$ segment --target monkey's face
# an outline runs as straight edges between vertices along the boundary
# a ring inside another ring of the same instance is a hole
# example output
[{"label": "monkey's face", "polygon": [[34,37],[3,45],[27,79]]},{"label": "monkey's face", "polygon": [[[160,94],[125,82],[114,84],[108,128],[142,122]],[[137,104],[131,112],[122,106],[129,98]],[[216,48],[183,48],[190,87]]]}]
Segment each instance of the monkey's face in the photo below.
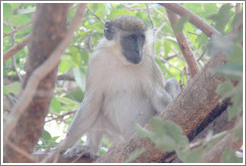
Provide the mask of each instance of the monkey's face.
[{"label": "monkey's face", "polygon": [[120,43],[121,48],[121,52],[128,62],[132,63],[133,64],[139,64],[142,60],[144,56],[143,50],[145,41],[145,33],[147,29],[147,26],[144,21],[136,17],[132,16],[121,16],[105,23],[104,36],[105,36],[107,40],[113,40]]},{"label": "monkey's face", "polygon": [[145,34],[142,32],[134,32],[136,33],[131,33],[127,35],[122,36],[120,39],[121,51],[124,56],[127,60],[129,62],[135,64],[139,64],[142,60],[144,56],[143,51],[143,49],[145,41]]}]

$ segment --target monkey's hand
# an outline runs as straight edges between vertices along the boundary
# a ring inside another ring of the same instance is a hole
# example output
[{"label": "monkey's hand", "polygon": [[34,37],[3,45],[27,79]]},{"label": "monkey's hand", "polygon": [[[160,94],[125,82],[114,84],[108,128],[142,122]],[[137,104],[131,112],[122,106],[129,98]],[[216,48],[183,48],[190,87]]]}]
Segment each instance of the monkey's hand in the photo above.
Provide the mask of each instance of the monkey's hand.
[{"label": "monkey's hand", "polygon": [[63,154],[63,155],[65,158],[70,159],[76,157],[82,157],[82,156],[93,159],[93,160],[97,158],[97,155],[93,154],[90,152],[90,148],[88,146],[84,145],[79,145],[74,147],[73,147],[66,150]]}]

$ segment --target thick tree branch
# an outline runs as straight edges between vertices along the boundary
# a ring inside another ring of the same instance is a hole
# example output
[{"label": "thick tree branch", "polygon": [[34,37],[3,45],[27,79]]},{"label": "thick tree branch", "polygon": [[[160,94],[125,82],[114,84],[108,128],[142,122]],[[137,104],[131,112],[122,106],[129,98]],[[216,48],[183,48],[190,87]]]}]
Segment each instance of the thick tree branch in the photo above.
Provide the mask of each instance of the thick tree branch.
[{"label": "thick tree branch", "polygon": [[16,44],[7,51],[5,52],[3,56],[3,60],[5,61],[14,55],[25,46],[28,44],[31,38],[31,34],[28,35],[20,42]]},{"label": "thick tree branch", "polygon": [[213,33],[214,34],[221,34],[218,31],[211,26],[198,16],[192,12],[188,10],[184,7],[179,4],[173,3],[161,3],[159,4],[165,7],[175,13],[181,16],[189,15],[189,22],[190,22],[205,33],[208,37],[211,37]]},{"label": "thick tree branch", "polygon": [[[55,49],[51,47],[54,51],[48,57],[48,59],[45,58],[43,64],[39,66],[36,64],[28,64],[29,68],[32,65],[37,67],[33,72],[29,71],[31,74],[28,80],[24,84],[24,88],[18,101],[12,110],[10,116],[7,121],[4,130],[4,145],[7,146],[7,141],[9,138],[10,134],[13,135],[13,130],[18,126],[16,126],[20,119],[20,118],[27,108],[35,95],[35,92],[39,85],[41,80],[43,80],[47,75],[50,77],[55,78],[56,72],[52,72],[57,67],[61,57],[64,50],[68,45],[73,37],[75,31],[82,20],[82,17],[86,7],[86,4],[80,4],[76,14],[71,24],[70,29],[67,33],[66,36]],[[48,14],[46,12],[53,12],[52,7],[48,8],[48,6],[40,6],[43,10],[36,11],[42,19],[42,14]],[[65,27],[66,19],[62,18],[58,19],[56,15],[52,15],[51,20],[54,19],[59,22],[60,21],[64,23],[62,23]],[[55,10],[61,12],[62,15],[66,14],[65,10],[66,6],[71,6],[67,5],[57,4],[62,5],[61,8],[63,10]],[[59,42],[64,34],[58,37],[53,35],[53,41],[54,39]],[[62,32],[63,27],[59,28],[59,24],[56,24],[58,27],[53,27],[52,31],[57,30],[54,28],[58,28]],[[39,20],[44,22],[41,22],[48,26],[53,24],[45,24],[45,21],[41,19]],[[46,88],[53,87],[55,85],[46,85],[45,83]],[[51,100],[52,92],[51,90],[51,94],[47,94]],[[39,108],[32,108],[31,112]],[[45,17],[46,20],[50,18]],[[39,33],[36,35],[40,35],[40,31]],[[47,37],[52,37],[51,35]],[[37,143],[35,141],[34,145]]]},{"label": "thick tree branch", "polygon": [[[178,42],[180,48],[186,61],[188,65],[189,70],[191,75],[191,77],[193,77],[198,73],[199,69],[199,68],[195,59],[192,51],[184,34],[182,31],[177,33],[174,31],[175,36]],[[176,25],[178,19],[175,13],[174,13],[168,9],[165,11],[167,11],[168,17],[171,24],[173,30],[175,29],[175,25]]]}]

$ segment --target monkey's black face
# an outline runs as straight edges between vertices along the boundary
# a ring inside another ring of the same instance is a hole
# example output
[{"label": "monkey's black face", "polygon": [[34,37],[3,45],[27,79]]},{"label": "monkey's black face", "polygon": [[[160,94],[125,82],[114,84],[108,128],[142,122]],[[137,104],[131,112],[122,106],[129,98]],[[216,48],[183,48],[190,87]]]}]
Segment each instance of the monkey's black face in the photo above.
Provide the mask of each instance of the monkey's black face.
[{"label": "monkey's black face", "polygon": [[143,57],[143,48],[145,40],[145,34],[141,32],[137,32],[135,33],[134,33],[121,37],[121,42],[120,40],[122,50],[121,51],[122,53],[128,61],[134,64],[138,64],[142,61]]}]

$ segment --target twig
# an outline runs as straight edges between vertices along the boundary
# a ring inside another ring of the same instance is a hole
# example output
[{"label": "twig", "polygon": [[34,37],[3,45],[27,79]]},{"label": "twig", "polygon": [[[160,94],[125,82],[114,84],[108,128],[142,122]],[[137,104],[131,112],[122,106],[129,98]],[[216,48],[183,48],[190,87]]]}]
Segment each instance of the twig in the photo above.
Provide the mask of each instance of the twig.
[{"label": "twig", "polygon": [[174,58],[179,56],[179,55],[175,53],[176,54],[171,55],[164,59],[167,61],[168,61]]},{"label": "twig", "polygon": [[189,15],[189,21],[194,25],[201,30],[209,37],[210,37],[214,34],[220,34],[216,29],[211,26],[198,16],[192,12],[188,10],[182,6],[178,4],[174,3],[161,3],[159,4],[165,7],[175,13],[181,16]]},{"label": "twig", "polygon": [[3,37],[6,37],[15,33],[19,31],[27,28],[31,26],[32,24],[33,23],[30,23],[26,24],[17,28],[12,31],[8,33],[3,34]]},{"label": "twig", "polygon": [[161,26],[156,30],[156,36],[158,34],[161,29],[165,26],[166,22],[163,22]]},{"label": "twig", "polygon": [[45,123],[55,120],[65,119],[64,118],[65,116],[70,115],[75,113],[77,111],[71,111],[67,112],[63,114],[59,115],[60,114],[54,114],[58,117],[51,117],[52,119],[46,121]]},{"label": "twig", "polygon": [[28,35],[20,42],[12,47],[7,51],[4,53],[3,57],[4,61],[5,61],[14,55],[25,46],[28,44],[31,38],[31,34]]},{"label": "twig", "polygon": [[[182,31],[178,33],[174,32],[176,38],[178,42],[180,48],[186,61],[189,68],[190,74],[191,72],[191,77],[193,77],[198,73],[199,69],[199,68],[195,59],[192,51],[185,36],[183,32]],[[174,30],[175,26],[177,22],[177,15],[168,9],[165,11],[167,11],[168,17],[171,24],[172,29]]]},{"label": "twig", "polygon": [[94,16],[104,25],[105,23],[105,21],[104,21],[95,14],[91,9],[87,8],[90,13]]},{"label": "twig", "polygon": [[168,21],[168,18],[165,16],[167,15],[165,15],[160,11],[156,8],[155,7],[151,7],[162,16],[164,16],[162,17],[166,20],[164,21]]},{"label": "twig", "polygon": [[153,21],[151,12],[149,6],[148,2],[147,4],[146,2],[147,12],[148,10],[148,16],[152,27],[153,33],[153,55],[156,56],[156,29]]},{"label": "twig", "polygon": [[86,7],[86,4],[80,4],[78,9],[71,24],[69,31],[68,31],[66,36],[52,53],[47,60],[32,73],[26,86],[23,90],[20,97],[18,101],[11,111],[10,118],[8,118],[4,132],[4,144],[6,144],[6,140],[7,141],[10,134],[16,126],[17,123],[20,117],[23,113],[31,101],[39,84],[40,80],[41,80],[59,63],[61,56],[62,56],[65,49],[73,38],[74,32],[82,21],[82,17]]},{"label": "twig", "polygon": [[201,56],[196,60],[197,62],[201,60],[205,54],[206,52],[206,50],[204,50]]},{"label": "twig", "polygon": [[[69,75],[63,74],[64,75],[59,75],[57,76],[57,80],[62,80],[71,81],[75,81],[74,77]],[[18,81],[18,79],[19,79],[17,75],[8,75],[3,78],[5,78],[11,81]],[[24,74],[22,75],[21,76],[21,77],[25,77],[25,74]]]},{"label": "twig", "polygon": [[200,36],[199,34],[193,32],[187,31],[188,33],[193,35]]},{"label": "twig", "polygon": [[168,64],[169,66],[174,68],[181,72],[183,71],[169,63],[167,60],[165,60],[161,57],[157,55],[156,58],[162,61],[163,62]]},{"label": "twig", "polygon": [[[18,77],[21,82],[23,82],[23,80],[20,73],[19,72],[17,68],[16,60],[15,59],[15,55],[13,55],[12,59],[12,63],[16,72]],[[15,41],[16,33],[13,34],[12,42],[12,46],[14,46]]]},{"label": "twig", "polygon": [[11,93],[7,93],[6,95],[8,99],[11,103],[12,106],[14,106],[16,102],[17,99],[14,97],[9,94]]}]

